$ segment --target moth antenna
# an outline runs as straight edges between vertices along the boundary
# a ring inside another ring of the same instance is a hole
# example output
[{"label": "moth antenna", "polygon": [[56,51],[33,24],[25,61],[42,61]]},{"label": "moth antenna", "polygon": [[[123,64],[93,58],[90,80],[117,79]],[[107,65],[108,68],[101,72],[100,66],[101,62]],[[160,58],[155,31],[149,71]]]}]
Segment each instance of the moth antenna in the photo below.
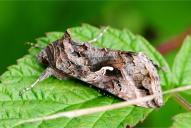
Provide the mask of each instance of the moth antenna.
[{"label": "moth antenna", "polygon": [[34,48],[44,49],[43,48],[43,47],[36,44],[30,42],[26,42],[25,44],[30,46]]},{"label": "moth antenna", "polygon": [[36,84],[37,85],[38,82],[42,81],[52,75],[53,71],[52,69],[48,67],[40,76],[35,82],[28,87],[25,88],[20,91],[19,93],[20,97],[22,95],[33,88]]},{"label": "moth antenna", "polygon": [[101,30],[101,31],[96,37],[89,41],[88,40],[89,43],[93,43],[97,41],[97,40],[101,38],[108,29],[110,27],[107,26],[105,27]]}]

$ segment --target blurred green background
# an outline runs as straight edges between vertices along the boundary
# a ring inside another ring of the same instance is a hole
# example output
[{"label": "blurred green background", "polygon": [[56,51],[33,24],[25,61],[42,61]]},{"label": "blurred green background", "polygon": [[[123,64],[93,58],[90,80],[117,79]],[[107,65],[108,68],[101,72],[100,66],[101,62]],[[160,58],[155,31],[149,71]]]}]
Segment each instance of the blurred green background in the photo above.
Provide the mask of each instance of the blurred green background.
[{"label": "blurred green background", "polygon": [[[97,1],[47,1],[0,1],[0,75],[5,71],[7,66],[17,63],[16,60],[26,54],[28,47],[24,42],[35,42],[35,38],[43,36],[45,32],[56,31],[65,31],[69,27],[81,25],[83,23],[88,23],[97,26],[109,25],[116,28],[127,28],[137,34],[141,34],[151,42],[155,46],[172,38],[178,35],[182,32],[188,29],[191,25],[191,1],[134,1]],[[137,127],[166,127],[171,125],[173,114],[186,111],[178,105],[174,100],[170,100],[162,109],[156,110],[146,119],[144,123],[140,123]],[[173,58],[177,50],[165,55],[170,65],[173,63]]]}]

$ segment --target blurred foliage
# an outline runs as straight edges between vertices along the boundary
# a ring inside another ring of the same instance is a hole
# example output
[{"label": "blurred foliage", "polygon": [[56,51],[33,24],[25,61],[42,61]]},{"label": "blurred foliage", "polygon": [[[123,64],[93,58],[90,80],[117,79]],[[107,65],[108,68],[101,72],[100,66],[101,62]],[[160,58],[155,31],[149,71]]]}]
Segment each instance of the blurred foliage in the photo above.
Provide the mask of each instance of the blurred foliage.
[{"label": "blurred foliage", "polygon": [[191,116],[191,112],[187,113],[185,113],[179,114],[177,115],[173,118],[174,122],[171,128],[189,128],[190,126],[191,125],[187,122],[190,122]]},{"label": "blurred foliage", "polygon": [[[141,34],[144,36],[154,45],[161,43],[175,36],[189,28],[191,24],[191,19],[190,15],[191,9],[191,2],[187,1],[150,1],[123,1],[119,2],[115,1],[39,1],[0,1],[0,56],[1,60],[0,67],[0,73],[3,73],[9,65],[15,64],[17,59],[27,53],[28,46],[24,45],[27,41],[34,42],[34,39],[38,37],[43,36],[45,32],[56,31],[63,31],[69,27],[78,26],[82,23],[87,23],[98,26],[105,25],[109,25],[116,28],[126,28],[135,33]],[[172,100],[159,110],[157,110],[151,114],[144,123],[139,125],[148,127],[157,126],[170,126],[172,122],[168,121],[177,113],[185,111],[175,102]],[[171,66],[172,64],[176,51],[169,53],[166,57]]]}]

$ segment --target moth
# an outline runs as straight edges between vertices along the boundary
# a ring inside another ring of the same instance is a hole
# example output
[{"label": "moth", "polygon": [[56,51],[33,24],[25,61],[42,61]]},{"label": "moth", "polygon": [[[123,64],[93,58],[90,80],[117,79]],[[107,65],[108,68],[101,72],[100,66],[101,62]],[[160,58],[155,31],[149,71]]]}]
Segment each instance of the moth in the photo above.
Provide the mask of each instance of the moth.
[{"label": "moth", "polygon": [[93,85],[98,88],[106,91],[126,101],[142,97],[153,94],[157,95],[153,100],[136,104],[138,106],[146,107],[150,107],[154,108],[162,106],[163,102],[160,84],[160,79],[155,65],[144,53],[140,52],[114,50],[107,48],[98,48],[93,46],[92,43],[98,40],[106,32],[105,28],[96,38],[92,40],[87,42],[83,42],[75,41],[71,38],[70,34],[66,31],[61,39],[55,41],[49,44],[44,48],[40,52],[37,57],[38,61],[47,67],[38,79],[29,87],[22,90],[21,94],[24,92],[29,90],[35,86],[39,82],[50,76],[54,76],[58,79],[63,80],[72,77]]}]

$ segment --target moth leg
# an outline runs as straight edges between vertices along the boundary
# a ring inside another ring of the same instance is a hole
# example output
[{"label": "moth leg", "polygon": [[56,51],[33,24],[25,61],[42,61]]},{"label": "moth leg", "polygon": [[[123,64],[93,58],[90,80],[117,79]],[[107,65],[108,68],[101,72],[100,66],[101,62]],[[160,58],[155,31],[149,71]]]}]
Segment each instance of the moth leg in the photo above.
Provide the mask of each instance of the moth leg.
[{"label": "moth leg", "polygon": [[165,66],[160,67],[160,66],[157,65],[157,67],[155,66],[159,71],[166,72],[168,71],[168,68]]},{"label": "moth leg", "polygon": [[104,27],[101,31],[96,37],[91,40],[87,41],[90,43],[93,43],[97,41],[97,40],[101,38],[108,29],[110,27],[106,26],[108,27]]},{"label": "moth leg", "polygon": [[19,92],[19,95],[22,95],[26,92],[30,90],[36,85],[37,85],[37,83],[51,76],[53,72],[53,69],[49,67],[45,69],[45,70],[35,82],[28,87],[27,87],[23,89]]}]

